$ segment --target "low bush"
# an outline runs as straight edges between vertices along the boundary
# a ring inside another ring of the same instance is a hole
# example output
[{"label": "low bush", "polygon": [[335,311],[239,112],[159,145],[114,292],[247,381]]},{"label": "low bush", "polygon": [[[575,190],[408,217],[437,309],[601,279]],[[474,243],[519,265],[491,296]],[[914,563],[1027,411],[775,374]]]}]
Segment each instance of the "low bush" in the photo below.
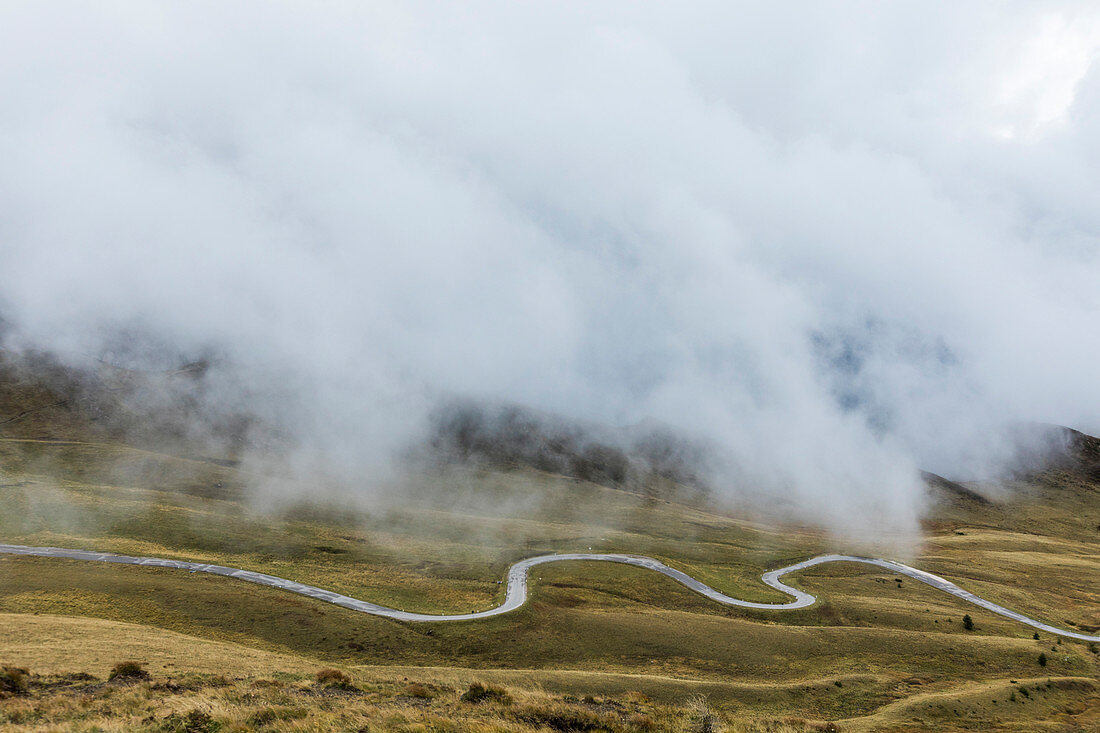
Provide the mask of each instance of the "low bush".
[{"label": "low bush", "polygon": [[255,726],[262,726],[271,724],[280,721],[289,721],[302,719],[308,716],[308,711],[302,708],[290,707],[268,707],[254,711],[248,718],[248,723]]},{"label": "low bush", "polygon": [[221,730],[222,725],[216,721],[206,712],[196,709],[182,716],[178,714],[172,714],[167,717],[160,727],[161,733],[216,733]]},{"label": "low bush", "polygon": [[613,730],[617,727],[615,719],[586,710],[560,704],[558,705],[528,705],[514,711],[513,715],[518,721],[534,727],[544,727],[565,733],[605,730]]},{"label": "low bush", "polygon": [[461,695],[460,700],[464,702],[473,703],[479,703],[485,701],[495,702],[506,705],[511,704],[512,698],[510,694],[503,688],[475,681],[471,683],[468,689]]},{"label": "low bush", "polygon": [[94,682],[99,679],[90,673],[82,672],[76,672],[74,673],[70,673],[63,676],[66,680],[74,682]]},{"label": "low bush", "polygon": [[0,692],[16,695],[23,694],[27,692],[29,684],[27,678],[29,674],[28,670],[24,668],[5,666],[0,667]]},{"label": "low bush", "polygon": [[689,699],[686,709],[685,730],[694,733],[716,733],[721,729],[719,719],[711,711],[707,699],[704,695],[696,695]]},{"label": "low bush", "polygon": [[351,678],[345,673],[339,670],[330,668],[326,668],[316,672],[316,678],[317,682],[327,687],[333,687],[343,689],[352,689],[352,685]]},{"label": "low bush", "polygon": [[419,699],[430,699],[435,695],[426,687],[419,683],[409,683],[405,689],[405,695]]},{"label": "low bush", "polygon": [[109,675],[109,680],[122,679],[147,679],[150,675],[144,669],[140,663],[135,661],[124,661],[116,664],[112,669]]}]

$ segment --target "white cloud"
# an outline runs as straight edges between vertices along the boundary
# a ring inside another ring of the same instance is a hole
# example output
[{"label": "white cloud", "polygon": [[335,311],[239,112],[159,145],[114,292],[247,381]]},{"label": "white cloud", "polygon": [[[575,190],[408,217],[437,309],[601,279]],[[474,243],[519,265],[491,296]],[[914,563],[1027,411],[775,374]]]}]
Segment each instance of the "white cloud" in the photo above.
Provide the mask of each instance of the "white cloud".
[{"label": "white cloud", "polygon": [[299,395],[293,409],[303,441],[329,446],[336,454],[379,460],[409,436],[436,394],[457,393],[511,400],[586,418],[626,424],[651,415],[719,442],[755,489],[795,496],[814,518],[836,527],[911,530],[920,505],[915,465],[965,476],[995,457],[996,431],[1015,419],[1045,420],[1100,431],[1097,161],[1097,12],[1088,4],[799,7],[726,3],[646,7],[633,3],[525,5],[166,3],[100,5],[23,3],[7,7],[0,37],[0,308],[30,343],[94,354],[119,327],[146,329],[183,350],[221,349],[257,389]]}]

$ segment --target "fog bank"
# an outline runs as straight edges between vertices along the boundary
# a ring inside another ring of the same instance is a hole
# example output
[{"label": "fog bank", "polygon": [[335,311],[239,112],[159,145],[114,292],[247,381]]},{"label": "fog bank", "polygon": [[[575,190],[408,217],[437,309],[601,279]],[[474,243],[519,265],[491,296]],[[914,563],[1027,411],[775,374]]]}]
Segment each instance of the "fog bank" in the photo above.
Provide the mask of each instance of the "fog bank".
[{"label": "fog bank", "polygon": [[1005,431],[1019,421],[1038,420],[1100,433],[1100,206],[1100,12],[1091,3],[873,4],[763,8],[753,3],[520,5],[189,3],[24,3],[0,10],[0,307],[7,347],[46,349],[76,364],[100,358],[142,367],[211,357],[214,402],[241,403],[290,435],[307,465],[325,464],[365,484],[427,430],[427,418],[442,399],[497,400],[618,427],[652,420],[719,448],[711,482],[719,493],[781,498],[799,516],[843,532],[914,532],[923,499],[918,467],[956,478],[987,474],[1007,459]]}]

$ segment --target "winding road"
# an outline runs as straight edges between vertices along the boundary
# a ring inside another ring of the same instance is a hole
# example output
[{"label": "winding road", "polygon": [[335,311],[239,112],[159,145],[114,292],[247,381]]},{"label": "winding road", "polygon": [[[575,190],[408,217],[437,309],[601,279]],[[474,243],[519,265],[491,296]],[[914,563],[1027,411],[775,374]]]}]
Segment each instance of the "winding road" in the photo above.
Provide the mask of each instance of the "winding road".
[{"label": "winding road", "polygon": [[818,556],[786,567],[764,573],[762,579],[765,584],[794,598],[786,603],[759,603],[730,597],[687,575],[652,558],[620,554],[579,553],[542,555],[515,562],[508,570],[506,597],[502,604],[492,609],[464,614],[424,614],[389,608],[275,576],[223,566],[167,559],[139,557],[72,549],[0,544],[0,554],[61,558],[179,569],[225,576],[292,592],[372,615],[413,622],[466,621],[501,615],[520,608],[527,601],[529,569],[543,564],[565,561],[600,561],[621,563],[651,570],[669,577],[696,592],[727,606],[766,610],[791,610],[809,607],[817,601],[813,595],[787,585],[780,580],[785,575],[825,563],[849,562],[873,565],[914,579],[997,614],[1052,634],[1089,642],[1100,642],[1100,637],[1062,629],[1033,619],[984,599],[943,578],[892,560],[835,554]]}]

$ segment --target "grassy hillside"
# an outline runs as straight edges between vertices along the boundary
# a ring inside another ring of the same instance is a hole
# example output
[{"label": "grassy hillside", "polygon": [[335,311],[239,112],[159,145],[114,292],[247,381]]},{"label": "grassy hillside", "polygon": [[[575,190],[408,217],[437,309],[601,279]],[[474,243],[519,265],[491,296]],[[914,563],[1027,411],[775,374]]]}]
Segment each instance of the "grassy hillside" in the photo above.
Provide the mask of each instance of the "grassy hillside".
[{"label": "grassy hillside", "polygon": [[[723,608],[660,576],[635,568],[595,563],[560,564],[537,570],[529,605],[515,614],[462,624],[410,624],[375,618],[269,588],[172,570],[0,555],[0,663],[30,669],[26,687],[0,701],[0,728],[170,730],[196,709],[221,729],[370,730],[699,729],[707,715],[743,730],[840,730],[1087,729],[1100,721],[1100,654],[1085,644],[1051,638],[924,587],[871,568],[827,564],[792,580],[822,600],[811,609],[780,613]],[[209,561],[280,575],[395,607],[423,611],[472,611],[499,603],[504,569],[517,558],[553,551],[598,550],[650,554],[737,597],[776,602],[784,597],[759,583],[761,572],[822,552],[862,550],[801,526],[765,526],[708,505],[693,491],[664,497],[527,469],[437,467],[385,485],[309,502],[288,502],[227,456],[195,451],[190,443],[164,444],[97,427],[75,406],[62,409],[67,418],[30,420],[60,401],[59,394],[29,380],[0,397],[0,540]],[[1017,480],[1009,501],[985,502],[990,486],[936,487],[937,504],[915,562],[991,599],[1056,624],[1088,631],[1100,629],[1100,484],[1072,460]],[[475,679],[504,687],[512,700],[468,704],[459,697]],[[140,660],[152,677],[104,682],[115,662]],[[356,692],[328,688],[313,677],[324,666],[349,673]],[[323,487],[302,485],[299,494],[317,496]],[[408,693],[414,683],[430,694]]]}]

